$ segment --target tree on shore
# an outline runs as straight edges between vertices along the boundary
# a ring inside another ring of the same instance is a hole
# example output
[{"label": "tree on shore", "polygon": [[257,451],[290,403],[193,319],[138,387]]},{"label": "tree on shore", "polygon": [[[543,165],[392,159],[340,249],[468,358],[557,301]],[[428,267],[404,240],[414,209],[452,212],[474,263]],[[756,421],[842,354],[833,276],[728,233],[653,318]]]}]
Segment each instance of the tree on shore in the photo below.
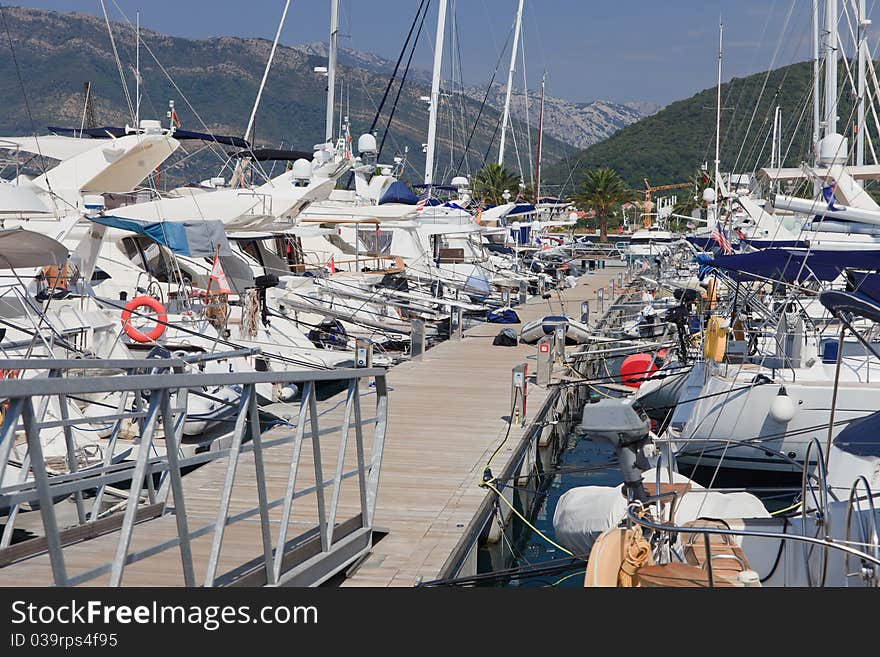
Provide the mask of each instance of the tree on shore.
[{"label": "tree on shore", "polygon": [[474,198],[481,204],[501,205],[505,203],[504,192],[508,191],[510,199],[516,199],[519,194],[520,179],[511,171],[496,163],[490,163],[475,174],[472,183],[472,190]]},{"label": "tree on shore", "polygon": [[571,200],[584,210],[594,209],[599,223],[601,242],[607,242],[608,226],[609,218],[616,216],[623,204],[637,200],[637,194],[630,189],[615,171],[609,168],[600,168],[589,171],[579,191],[571,196]]}]

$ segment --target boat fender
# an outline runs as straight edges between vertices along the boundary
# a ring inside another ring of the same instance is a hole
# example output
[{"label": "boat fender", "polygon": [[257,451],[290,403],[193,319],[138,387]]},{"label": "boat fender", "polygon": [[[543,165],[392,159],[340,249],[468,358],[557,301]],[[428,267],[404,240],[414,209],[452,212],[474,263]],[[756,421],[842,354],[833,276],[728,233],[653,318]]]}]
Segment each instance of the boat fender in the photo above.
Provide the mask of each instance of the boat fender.
[{"label": "boat fender", "polygon": [[[147,296],[141,296],[133,299],[125,305],[121,318],[123,330],[132,340],[142,343],[146,343],[155,342],[166,331],[167,315],[165,308],[157,299]],[[155,327],[148,333],[143,333],[132,326],[131,321],[132,314],[140,308],[148,308],[153,310],[157,315],[157,322]]]}]

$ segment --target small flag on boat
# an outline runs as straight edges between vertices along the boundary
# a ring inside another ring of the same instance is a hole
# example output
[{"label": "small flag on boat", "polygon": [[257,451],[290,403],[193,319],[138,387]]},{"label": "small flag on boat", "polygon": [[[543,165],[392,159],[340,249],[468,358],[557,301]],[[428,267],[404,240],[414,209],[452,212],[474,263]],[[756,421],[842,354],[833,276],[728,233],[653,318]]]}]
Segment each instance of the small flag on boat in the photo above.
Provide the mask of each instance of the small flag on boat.
[{"label": "small flag on boat", "polygon": [[482,208],[478,208],[476,215],[474,217],[474,223],[477,225],[481,225],[482,219]]},{"label": "small flag on boat", "polygon": [[176,112],[176,111],[177,110],[172,108],[171,113],[171,118],[176,127],[181,127],[181,123]]},{"label": "small flag on boat", "polygon": [[209,277],[211,282],[216,282],[219,287],[218,293],[225,294],[232,294],[226,275],[222,268],[219,257],[220,251],[218,247]]},{"label": "small flag on boat", "polygon": [[711,233],[711,238],[717,242],[725,255],[729,255],[733,253],[733,250],[730,242],[720,222],[717,222]]},{"label": "small flag on boat", "polygon": [[328,264],[329,270],[331,274],[337,272],[337,270],[335,264],[335,256],[331,256],[331,258]]},{"label": "small flag on boat", "polygon": [[835,195],[836,181],[832,180],[830,184],[823,186],[822,193],[824,199],[828,204],[828,209],[832,211],[837,211],[841,209],[834,206],[837,200]]},{"label": "small flag on boat", "polygon": [[419,197],[418,201],[415,206],[418,212],[422,212],[426,206],[430,196],[430,192],[426,191]]}]

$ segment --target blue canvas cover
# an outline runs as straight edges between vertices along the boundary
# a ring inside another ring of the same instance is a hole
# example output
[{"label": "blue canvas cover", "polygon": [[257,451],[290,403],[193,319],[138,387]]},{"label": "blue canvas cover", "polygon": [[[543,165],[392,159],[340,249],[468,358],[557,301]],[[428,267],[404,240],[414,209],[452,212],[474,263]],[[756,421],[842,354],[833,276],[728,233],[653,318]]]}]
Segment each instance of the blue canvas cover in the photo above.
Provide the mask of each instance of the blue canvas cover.
[{"label": "blue canvas cover", "polygon": [[859,457],[880,457],[880,412],[876,412],[853,421],[846,426],[833,440],[834,445],[843,451]]},{"label": "blue canvas cover", "polygon": [[148,237],[157,243],[167,247],[175,254],[190,257],[211,257],[219,251],[221,256],[231,254],[223,222],[214,220],[196,220],[153,222],[134,219],[103,215],[90,220],[96,223],[113,228],[117,228]]},{"label": "blue canvas cover", "polygon": [[880,270],[880,251],[804,251],[793,249],[766,249],[754,253],[715,257],[710,264],[714,267],[732,272],[733,277],[739,280],[754,280],[769,279],[792,283],[799,282],[812,278],[827,282],[835,279],[847,269]]},{"label": "blue canvas cover", "polygon": [[517,313],[512,308],[507,308],[503,309],[497,309],[488,313],[487,318],[487,323],[506,324],[517,324],[521,321]]},{"label": "blue canvas cover", "polygon": [[379,200],[379,205],[390,203],[397,203],[409,205],[417,205],[419,198],[402,182],[395,180],[387,189]]}]

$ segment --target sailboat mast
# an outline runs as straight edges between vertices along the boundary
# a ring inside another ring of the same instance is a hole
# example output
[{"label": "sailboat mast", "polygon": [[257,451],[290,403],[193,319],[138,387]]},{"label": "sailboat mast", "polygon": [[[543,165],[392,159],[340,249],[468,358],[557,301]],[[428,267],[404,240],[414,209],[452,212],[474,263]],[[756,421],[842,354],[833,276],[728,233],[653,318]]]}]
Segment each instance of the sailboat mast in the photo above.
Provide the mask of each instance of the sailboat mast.
[{"label": "sailboat mast", "polygon": [[837,0],[826,0],[826,18],[825,33],[826,37],[825,48],[825,135],[837,134],[837,92],[838,78],[837,55],[838,31],[838,9]]},{"label": "sailboat mast", "polygon": [[284,9],[273,43],[265,70],[260,85],[253,109],[243,139],[248,142],[252,132],[256,114],[261,100],[261,98],[274,57],[280,36],[290,4],[290,0],[286,0]]},{"label": "sailboat mast", "polygon": [[337,60],[339,23],[338,18],[338,0],[331,0],[330,38],[329,42],[328,65],[326,123],[326,141],[332,141],[334,134],[335,87]]},{"label": "sailboat mast", "polygon": [[438,19],[434,53],[432,84],[429,115],[428,138],[426,150],[425,173],[424,184],[433,186],[434,165],[437,125],[437,120],[439,105],[439,92],[445,34],[445,26],[447,10],[447,0],[439,0]]},{"label": "sailboat mast", "polygon": [[541,98],[539,118],[538,138],[536,158],[535,193],[534,203],[537,204],[540,197],[541,177],[541,160],[542,152],[543,130],[545,95],[545,89],[546,73],[542,76],[541,91]]},{"label": "sailboat mast", "polygon": [[718,73],[717,88],[717,103],[716,126],[715,155],[715,182],[716,204],[720,204],[720,137],[721,115],[721,95],[722,73],[723,47],[723,22],[719,27]]},{"label": "sailboat mast", "polygon": [[510,115],[510,108],[512,87],[516,64],[516,58],[518,53],[519,39],[521,29],[524,0],[519,0],[514,30],[514,35],[504,107],[502,121],[501,138],[498,157],[498,164],[503,166],[506,140],[506,133]]},{"label": "sailboat mast", "polygon": [[140,127],[139,111],[141,99],[140,94],[140,48],[139,25],[139,9],[136,13],[136,70],[135,74],[136,80],[135,122],[135,127]]},{"label": "sailboat mast", "polygon": [[865,0],[859,0],[858,5],[858,93],[856,148],[856,165],[860,166],[865,164],[865,138],[866,122],[865,118],[866,104],[866,72],[867,28],[870,23],[866,15],[866,5]]}]

